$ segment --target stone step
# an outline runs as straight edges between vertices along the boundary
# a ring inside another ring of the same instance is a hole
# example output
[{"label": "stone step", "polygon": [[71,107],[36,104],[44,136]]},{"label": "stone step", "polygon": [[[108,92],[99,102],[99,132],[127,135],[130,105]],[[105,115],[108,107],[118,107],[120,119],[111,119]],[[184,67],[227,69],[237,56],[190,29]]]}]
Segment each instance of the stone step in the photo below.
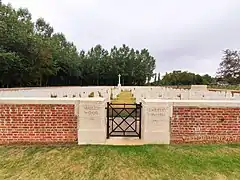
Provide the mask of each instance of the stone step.
[{"label": "stone step", "polygon": [[132,137],[112,137],[109,139],[107,139],[105,144],[108,145],[144,145],[144,141],[138,138]]}]

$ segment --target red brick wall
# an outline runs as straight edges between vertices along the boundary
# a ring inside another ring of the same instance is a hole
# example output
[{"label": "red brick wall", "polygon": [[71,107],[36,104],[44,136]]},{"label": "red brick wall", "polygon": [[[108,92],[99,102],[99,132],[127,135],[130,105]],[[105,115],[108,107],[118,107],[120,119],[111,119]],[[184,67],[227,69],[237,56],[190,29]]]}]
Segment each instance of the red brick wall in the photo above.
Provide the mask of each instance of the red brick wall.
[{"label": "red brick wall", "polygon": [[171,143],[213,143],[240,142],[240,108],[209,108],[187,107],[173,107],[173,117],[171,123]]},{"label": "red brick wall", "polygon": [[21,104],[17,105],[7,104],[0,104],[0,144],[19,143],[62,143],[77,142],[77,120],[74,113],[74,105],[64,104]]}]

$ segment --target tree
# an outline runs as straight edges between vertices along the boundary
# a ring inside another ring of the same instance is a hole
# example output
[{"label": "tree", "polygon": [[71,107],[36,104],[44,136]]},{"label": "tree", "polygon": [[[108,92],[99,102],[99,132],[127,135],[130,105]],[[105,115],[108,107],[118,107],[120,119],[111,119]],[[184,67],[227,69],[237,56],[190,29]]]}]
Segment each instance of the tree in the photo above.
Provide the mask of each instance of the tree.
[{"label": "tree", "polygon": [[49,25],[51,24],[46,23],[44,19],[43,18],[39,18],[39,20],[38,18],[35,24],[35,30],[38,35],[42,35],[41,36],[46,38],[47,37],[51,37],[54,31],[53,28]]},{"label": "tree", "polygon": [[2,87],[8,87],[12,84],[11,83],[19,84],[19,79],[18,75],[22,72],[18,72],[22,70],[21,63],[21,59],[16,53],[6,52],[2,50],[0,50],[0,83]]},{"label": "tree", "polygon": [[160,85],[161,83],[161,77],[159,72],[158,75],[157,83],[158,81],[157,85]]},{"label": "tree", "polygon": [[154,85],[157,85],[157,73],[155,73],[154,76]]},{"label": "tree", "polygon": [[203,84],[209,85],[213,83],[214,83],[214,78],[207,74],[206,74],[202,76],[203,82]]},{"label": "tree", "polygon": [[153,72],[155,68],[155,59],[150,54],[147,49],[137,50],[131,48],[124,44],[120,47],[114,46],[109,52],[100,45],[91,48],[87,51],[78,51],[75,45],[67,40],[63,33],[55,33],[53,27],[42,18],[40,18],[33,22],[30,12],[25,8],[15,9],[10,5],[1,4],[0,9],[0,50],[0,87],[32,86],[75,85],[116,85],[118,80],[118,74],[122,74],[123,85],[143,85],[153,77]]},{"label": "tree", "polygon": [[218,72],[217,71],[218,77],[219,79],[224,81],[230,84],[240,84],[240,51],[235,50],[231,50],[227,49],[223,51],[222,63],[221,61],[220,66]]},{"label": "tree", "polygon": [[195,85],[208,84],[210,80],[208,79],[204,80],[204,78],[210,78],[212,77],[208,75],[200,76],[199,74],[195,74],[190,72],[184,71],[174,71],[170,73],[166,73],[161,81],[163,85]]},{"label": "tree", "polygon": [[134,82],[136,82],[132,85],[144,85],[146,82],[146,78],[148,83],[152,78],[154,75],[154,73],[153,72],[156,66],[154,57],[151,56],[147,49],[142,49],[140,53],[137,50],[135,57],[136,55],[135,62],[136,62],[134,67]]},{"label": "tree", "polygon": [[[1,84],[1,86],[6,86],[8,87],[16,83],[21,86],[24,80],[28,80],[29,74],[29,68],[33,65],[30,63],[31,59],[32,53],[28,45],[31,44],[31,36],[33,33],[33,24],[31,21],[31,15],[27,9],[23,9],[15,10],[12,8],[10,4],[6,6],[4,4],[0,6],[0,14],[1,12],[0,20],[1,24],[0,33],[0,49],[1,57],[0,61],[5,61],[0,68],[7,69],[13,65],[16,67],[10,70],[14,70],[13,74],[15,74],[14,77],[10,76],[6,76],[2,77],[1,81],[7,82],[11,82],[11,84]],[[15,76],[19,78],[16,78],[21,80],[16,80]]]}]

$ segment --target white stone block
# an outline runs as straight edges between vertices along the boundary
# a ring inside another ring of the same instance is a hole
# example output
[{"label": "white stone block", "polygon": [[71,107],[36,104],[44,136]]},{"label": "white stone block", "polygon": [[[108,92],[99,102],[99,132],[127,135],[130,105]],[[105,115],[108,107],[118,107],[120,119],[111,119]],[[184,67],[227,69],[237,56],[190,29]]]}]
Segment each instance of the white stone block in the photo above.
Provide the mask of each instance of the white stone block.
[{"label": "white stone block", "polygon": [[80,100],[79,108],[78,125],[78,144],[101,144],[105,143],[106,139],[106,115],[105,110],[106,102],[104,98],[87,98],[83,100]]},{"label": "white stone block", "polygon": [[154,100],[143,100],[142,115],[143,113],[142,119],[143,123],[142,134],[143,141],[146,143],[153,144],[169,144],[170,142],[170,118],[172,115],[172,105],[171,103],[163,102],[154,102]]}]

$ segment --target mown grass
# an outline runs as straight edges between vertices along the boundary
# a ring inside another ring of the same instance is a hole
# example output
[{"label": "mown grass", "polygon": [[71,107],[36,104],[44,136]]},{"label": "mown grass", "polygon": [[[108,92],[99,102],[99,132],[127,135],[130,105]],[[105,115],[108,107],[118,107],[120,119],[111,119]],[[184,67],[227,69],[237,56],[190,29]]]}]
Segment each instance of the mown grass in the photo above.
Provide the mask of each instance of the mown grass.
[{"label": "mown grass", "polygon": [[[118,97],[114,99],[110,102],[114,105],[112,105],[113,107],[122,108],[125,106],[123,105],[118,105],[121,104],[132,104],[136,103],[136,99],[135,99],[130,91],[123,91],[117,96]],[[135,106],[129,105],[125,105],[126,108],[135,108]]]},{"label": "mown grass", "polygon": [[135,99],[130,91],[121,91],[119,95],[118,94],[117,98],[112,100],[111,102],[115,104],[125,104],[123,103],[128,104],[132,104],[136,102],[136,99]]},{"label": "mown grass", "polygon": [[[112,105],[110,106],[113,108],[120,108],[118,109],[114,109],[114,111],[113,112],[110,108],[109,112],[109,116],[113,116],[116,117],[118,112],[119,113],[121,113],[117,116],[125,117],[129,116],[129,113],[133,112],[136,107],[136,105],[130,105],[136,103],[136,99],[134,98],[132,93],[129,91],[121,91],[119,95],[117,97],[111,101]],[[133,113],[132,115],[134,115]],[[123,105],[124,104],[126,105]]]},{"label": "mown grass", "polygon": [[115,180],[130,179],[143,180],[150,179],[213,179],[219,180],[226,179],[240,179],[240,145],[227,145],[175,146],[150,145],[138,146],[95,146],[29,146],[28,147],[20,146],[0,147],[0,179],[25,179],[23,180],[46,179],[52,180],[59,179],[105,179],[103,180],[111,179]]}]

